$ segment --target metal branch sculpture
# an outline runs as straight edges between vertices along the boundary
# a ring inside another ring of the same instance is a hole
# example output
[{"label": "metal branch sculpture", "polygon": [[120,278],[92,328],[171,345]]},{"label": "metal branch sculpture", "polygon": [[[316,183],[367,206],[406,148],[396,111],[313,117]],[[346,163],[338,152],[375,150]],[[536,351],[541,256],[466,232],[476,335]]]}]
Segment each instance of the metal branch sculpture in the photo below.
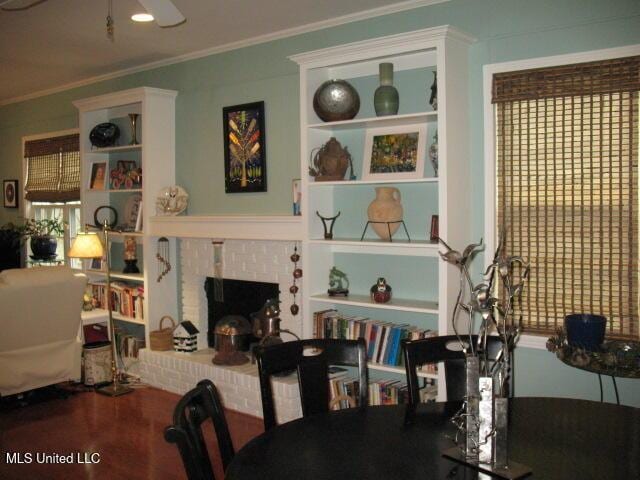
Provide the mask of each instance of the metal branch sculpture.
[{"label": "metal branch sculpture", "polygon": [[[475,379],[467,380],[467,391],[462,408],[451,420],[456,428],[456,444],[461,436],[465,441],[464,449],[465,456],[478,458],[478,452],[487,444],[495,440],[495,427],[490,428],[484,435],[479,435],[479,426],[486,420],[479,415],[478,404],[481,394],[485,398],[487,391],[478,389],[478,375],[485,378],[484,385],[491,385],[492,391],[487,393],[491,396],[506,398],[510,373],[510,355],[516,344],[522,328],[522,317],[515,318],[514,305],[516,300],[522,293],[529,271],[529,264],[520,256],[507,256],[505,252],[505,233],[503,229],[493,260],[484,273],[484,281],[474,286],[469,273],[468,265],[475,255],[484,248],[482,241],[467,246],[462,253],[453,249],[443,240],[438,240],[447,250],[440,253],[441,258],[460,270],[460,287],[452,316],[452,327],[466,356],[468,376],[475,375]],[[495,331],[501,340],[501,349],[491,363],[488,356],[487,339]],[[468,342],[463,341],[458,315],[461,310],[466,313]],[[477,314],[481,318],[476,345],[472,340],[472,335],[475,330],[474,320]],[[490,451],[494,460],[500,457],[494,451]],[[502,461],[506,462],[506,457]]]}]

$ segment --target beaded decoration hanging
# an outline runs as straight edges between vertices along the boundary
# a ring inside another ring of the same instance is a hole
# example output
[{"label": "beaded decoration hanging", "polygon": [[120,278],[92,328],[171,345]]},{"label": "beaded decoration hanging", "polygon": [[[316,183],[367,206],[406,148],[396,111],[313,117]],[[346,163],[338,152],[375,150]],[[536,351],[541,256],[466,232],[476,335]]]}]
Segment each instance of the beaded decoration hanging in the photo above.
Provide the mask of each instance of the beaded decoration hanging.
[{"label": "beaded decoration hanging", "polygon": [[172,267],[171,266],[169,252],[170,254],[169,245],[169,240],[165,237],[159,237],[157,244],[157,249],[156,258],[158,262],[157,269],[158,276],[157,277],[158,284],[170,271]]},{"label": "beaded decoration hanging", "polygon": [[299,287],[297,285],[297,280],[301,278],[303,273],[302,269],[298,268],[297,264],[300,259],[300,255],[298,254],[297,243],[294,247],[294,253],[289,257],[294,264],[293,277],[293,284],[289,290],[293,297],[293,301],[290,307],[291,314],[295,316],[299,313],[299,307],[296,302],[296,296],[299,291]]}]

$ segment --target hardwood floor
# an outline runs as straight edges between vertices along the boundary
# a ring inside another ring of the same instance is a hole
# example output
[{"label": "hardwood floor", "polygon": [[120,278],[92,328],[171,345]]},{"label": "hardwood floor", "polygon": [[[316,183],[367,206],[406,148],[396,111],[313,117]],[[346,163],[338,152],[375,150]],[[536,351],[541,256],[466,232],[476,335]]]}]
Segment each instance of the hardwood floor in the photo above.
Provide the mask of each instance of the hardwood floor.
[{"label": "hardwood floor", "polygon": [[[120,397],[112,398],[89,392],[77,393],[66,399],[54,399],[37,404],[0,412],[0,478],[5,480],[68,479],[182,479],[186,477],[176,446],[164,442],[163,429],[171,423],[173,409],[180,396],[152,388],[144,388]],[[240,449],[246,442],[263,431],[262,420],[229,410],[227,418],[236,450]],[[81,459],[94,452],[100,455],[100,463],[70,464],[37,464],[36,454],[80,455]],[[217,480],[224,478],[212,429],[206,433]],[[8,464],[8,453],[32,453],[32,464]]]}]

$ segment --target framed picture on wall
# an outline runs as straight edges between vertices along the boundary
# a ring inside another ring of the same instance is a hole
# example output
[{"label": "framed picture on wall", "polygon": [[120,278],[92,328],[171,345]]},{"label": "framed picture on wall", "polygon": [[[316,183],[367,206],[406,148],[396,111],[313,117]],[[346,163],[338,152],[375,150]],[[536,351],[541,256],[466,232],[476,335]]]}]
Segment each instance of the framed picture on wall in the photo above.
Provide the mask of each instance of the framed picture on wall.
[{"label": "framed picture on wall", "polygon": [[12,180],[3,180],[3,186],[4,208],[18,208],[18,180]]},{"label": "framed picture on wall", "polygon": [[264,101],[228,107],[223,108],[224,151],[225,173],[225,193],[262,192],[267,191],[266,182],[266,147],[265,136]]},{"label": "framed picture on wall", "polygon": [[368,180],[397,179],[415,179],[423,177],[426,144],[427,124],[413,124],[394,127],[382,127],[367,130],[365,141],[363,173],[363,179]]},{"label": "framed picture on wall", "polygon": [[107,168],[107,162],[94,162],[91,166],[91,173],[89,185],[89,190],[105,190],[106,186]]}]

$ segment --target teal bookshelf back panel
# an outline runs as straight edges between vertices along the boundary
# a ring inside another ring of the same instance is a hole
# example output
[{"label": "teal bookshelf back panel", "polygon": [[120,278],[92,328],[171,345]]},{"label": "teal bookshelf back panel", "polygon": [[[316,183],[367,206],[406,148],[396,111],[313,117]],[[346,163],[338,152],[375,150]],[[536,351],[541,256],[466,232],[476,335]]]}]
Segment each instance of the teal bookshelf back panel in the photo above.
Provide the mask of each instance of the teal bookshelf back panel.
[{"label": "teal bookshelf back panel", "polygon": [[399,298],[427,300],[436,302],[438,298],[438,259],[431,257],[411,257],[379,255],[356,255],[336,253],[334,257],[334,265],[339,269],[347,274],[350,282],[350,291],[355,294],[361,294],[368,295],[370,288],[376,281],[378,277],[384,277],[393,289],[393,295]]},{"label": "teal bookshelf back panel", "polygon": [[[399,109],[398,114],[406,114],[415,113],[433,110],[428,102],[431,91],[430,87],[433,81],[433,74],[434,68],[423,68],[398,71],[394,71],[394,87],[398,90],[399,98]],[[371,75],[357,78],[347,79],[352,86],[357,90],[360,97],[360,110],[356,118],[376,117],[374,106],[374,93],[380,84],[378,75]]]},{"label": "teal bookshelf back panel", "polygon": [[[320,212],[326,216],[333,216],[340,210],[341,216],[336,220],[334,231],[334,238],[360,238],[367,221],[367,208],[376,196],[375,185],[360,185],[356,186],[334,187],[334,212]],[[437,183],[429,184],[398,184],[394,185],[400,190],[405,223],[411,239],[418,240],[424,240],[428,238],[432,215],[438,214],[438,200]],[[401,227],[394,236],[399,241],[406,241],[406,236]],[[378,238],[370,227],[365,238]],[[379,185],[383,186],[395,186],[393,185]]]}]

